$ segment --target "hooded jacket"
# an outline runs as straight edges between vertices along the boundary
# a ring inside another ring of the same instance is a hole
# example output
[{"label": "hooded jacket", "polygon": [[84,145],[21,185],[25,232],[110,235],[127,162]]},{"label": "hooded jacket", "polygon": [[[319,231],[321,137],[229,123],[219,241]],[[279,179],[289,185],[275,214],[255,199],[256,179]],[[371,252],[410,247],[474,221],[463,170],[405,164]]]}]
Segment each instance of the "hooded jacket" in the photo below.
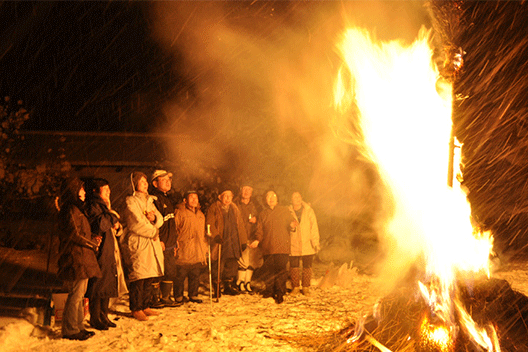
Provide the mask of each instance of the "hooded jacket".
[{"label": "hooded jacket", "polygon": [[[135,192],[134,183],[132,182],[133,195],[126,198],[126,207],[123,213],[123,218],[126,225],[125,232],[121,239],[123,246],[123,254],[128,273],[128,277],[129,281],[133,281],[150,278],[163,276],[164,272],[164,260],[163,253],[159,236],[159,229],[163,224],[163,218],[161,214],[154,205],[154,197],[146,193]],[[155,216],[155,220],[152,224],[147,218],[146,213],[153,211]]]},{"label": "hooded jacket", "polygon": [[58,262],[59,269],[58,273],[59,279],[71,281],[87,279],[94,277],[101,277],[101,272],[96,257],[97,245],[92,239],[91,231],[89,222],[83,211],[83,204],[78,196],[79,192],[83,186],[82,182],[76,178],[72,178],[64,181],[61,187],[61,208],[59,214],[59,220],[60,254]]},{"label": "hooded jacket", "polygon": [[289,209],[296,221],[300,222],[294,232],[290,232],[291,238],[291,256],[299,256],[312,255],[316,253],[315,248],[319,246],[319,232],[316,217],[312,207],[303,201],[302,206],[301,220],[298,219],[292,205],[289,206]]}]

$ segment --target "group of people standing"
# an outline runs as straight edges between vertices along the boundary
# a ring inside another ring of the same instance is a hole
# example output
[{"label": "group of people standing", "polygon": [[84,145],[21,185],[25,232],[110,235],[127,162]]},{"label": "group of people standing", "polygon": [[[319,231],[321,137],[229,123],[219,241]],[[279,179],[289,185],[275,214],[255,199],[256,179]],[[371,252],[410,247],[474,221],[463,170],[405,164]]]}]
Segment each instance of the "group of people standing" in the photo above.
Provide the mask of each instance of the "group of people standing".
[{"label": "group of people standing", "polygon": [[[253,188],[248,184],[241,185],[239,198],[235,199],[233,187],[220,188],[217,200],[203,213],[200,208],[198,193],[193,190],[187,191],[181,204],[173,204],[169,195],[172,185],[172,174],[164,170],[156,170],[152,175],[150,185],[146,174],[135,171],[129,176],[133,194],[126,198],[126,206],[121,216],[111,207],[109,186],[106,180],[98,178],[83,182],[76,178],[66,179],[61,187],[59,220],[60,240],[59,277],[63,279],[68,290],[68,296],[63,314],[62,333],[65,339],[85,340],[95,334],[83,328],[84,313],[83,296],[89,297],[90,325],[95,329],[104,330],[117,325],[108,319],[109,301],[128,292],[130,309],[134,318],[144,322],[150,316],[160,314],[151,308],[176,307],[186,302],[203,303],[198,295],[201,275],[209,267],[210,295],[218,300],[223,295],[237,295],[243,293],[255,294],[251,281],[254,271],[262,266],[265,289],[260,293],[265,297],[273,297],[277,303],[282,303],[286,292],[286,281],[291,277],[293,289],[291,293],[309,295],[313,257],[319,249],[319,235],[317,222],[313,209],[303,201],[299,192],[294,192],[290,207],[278,205],[276,192],[266,192],[264,208],[259,212],[252,198]],[[184,286],[186,278],[188,296],[184,298]]]}]

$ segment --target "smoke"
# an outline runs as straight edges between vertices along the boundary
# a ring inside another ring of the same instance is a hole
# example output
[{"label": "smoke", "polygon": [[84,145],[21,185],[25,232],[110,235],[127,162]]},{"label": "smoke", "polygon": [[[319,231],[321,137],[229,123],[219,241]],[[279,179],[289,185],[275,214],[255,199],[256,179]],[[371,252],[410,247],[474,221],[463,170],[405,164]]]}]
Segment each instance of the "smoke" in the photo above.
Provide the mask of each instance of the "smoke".
[{"label": "smoke", "polygon": [[152,33],[174,58],[173,69],[185,78],[181,92],[164,109],[168,124],[160,130],[178,135],[171,146],[183,172],[197,178],[208,168],[218,170],[228,178],[245,177],[271,185],[282,185],[285,191],[297,189],[321,212],[337,218],[353,219],[344,237],[380,231],[375,220],[385,209],[383,188],[371,162],[363,159],[354,144],[349,143],[350,128],[334,127],[333,86],[340,63],[335,46],[346,27],[353,26],[365,27],[382,40],[400,39],[409,43],[414,40],[420,27],[430,21],[422,2],[395,1],[297,2],[242,1],[212,2],[171,2],[152,2]]}]

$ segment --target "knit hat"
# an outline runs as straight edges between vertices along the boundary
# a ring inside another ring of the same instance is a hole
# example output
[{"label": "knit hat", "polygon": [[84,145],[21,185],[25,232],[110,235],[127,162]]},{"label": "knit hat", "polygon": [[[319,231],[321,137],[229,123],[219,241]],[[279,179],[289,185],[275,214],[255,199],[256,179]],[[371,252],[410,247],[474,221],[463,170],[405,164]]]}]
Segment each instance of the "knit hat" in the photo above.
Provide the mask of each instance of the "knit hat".
[{"label": "knit hat", "polygon": [[253,189],[253,182],[252,182],[246,177],[245,176],[239,184],[241,186],[238,188],[242,189],[244,187],[249,187]]},{"label": "knit hat", "polygon": [[193,194],[197,194],[199,193],[195,190],[191,189],[192,190],[187,190],[185,193],[185,199],[188,199],[189,195]]},{"label": "knit hat", "polygon": [[232,194],[234,188],[227,184],[221,184],[223,185],[219,185],[218,190],[218,196],[220,196],[225,192],[230,191]]}]

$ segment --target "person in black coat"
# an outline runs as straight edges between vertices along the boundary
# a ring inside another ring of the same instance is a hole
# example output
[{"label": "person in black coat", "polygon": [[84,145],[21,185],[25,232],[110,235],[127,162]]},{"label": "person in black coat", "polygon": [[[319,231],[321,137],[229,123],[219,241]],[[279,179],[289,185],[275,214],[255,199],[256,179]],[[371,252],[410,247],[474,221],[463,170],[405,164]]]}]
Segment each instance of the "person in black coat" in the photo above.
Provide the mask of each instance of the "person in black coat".
[{"label": "person in black coat", "polygon": [[92,239],[89,222],[83,211],[83,205],[85,198],[85,192],[83,182],[77,178],[68,178],[61,183],[59,222],[59,235],[60,241],[58,267],[59,265],[58,277],[64,281],[68,291],[68,295],[64,308],[62,324],[62,337],[74,340],[85,340],[95,334],[85,329],[83,324],[84,316],[84,307],[83,300],[87,287],[89,278],[102,276],[95,254],[99,244]]},{"label": "person in black coat", "polygon": [[108,315],[110,298],[114,297],[118,297],[118,265],[121,265],[116,259],[116,242],[114,233],[118,235],[122,231],[122,227],[119,221],[119,214],[111,209],[110,196],[110,188],[107,180],[100,178],[96,178],[87,181],[87,197],[86,212],[91,228],[92,236],[101,241],[97,255],[97,260],[101,269],[102,277],[90,279],[88,290],[90,317],[90,325],[94,328],[100,330],[108,330],[109,327],[116,327],[116,324],[109,320]]},{"label": "person in black coat", "polygon": [[152,189],[148,192],[155,197],[154,204],[163,217],[163,224],[159,229],[159,234],[164,256],[164,263],[165,271],[161,283],[154,283],[155,292],[161,292],[161,298],[157,293],[151,305],[152,308],[173,307],[181,305],[184,302],[176,302],[170,297],[177,278],[176,256],[178,249],[178,235],[174,218],[175,214],[175,207],[168,195],[172,187],[172,178],[173,174],[164,170],[155,170],[152,176]]}]

